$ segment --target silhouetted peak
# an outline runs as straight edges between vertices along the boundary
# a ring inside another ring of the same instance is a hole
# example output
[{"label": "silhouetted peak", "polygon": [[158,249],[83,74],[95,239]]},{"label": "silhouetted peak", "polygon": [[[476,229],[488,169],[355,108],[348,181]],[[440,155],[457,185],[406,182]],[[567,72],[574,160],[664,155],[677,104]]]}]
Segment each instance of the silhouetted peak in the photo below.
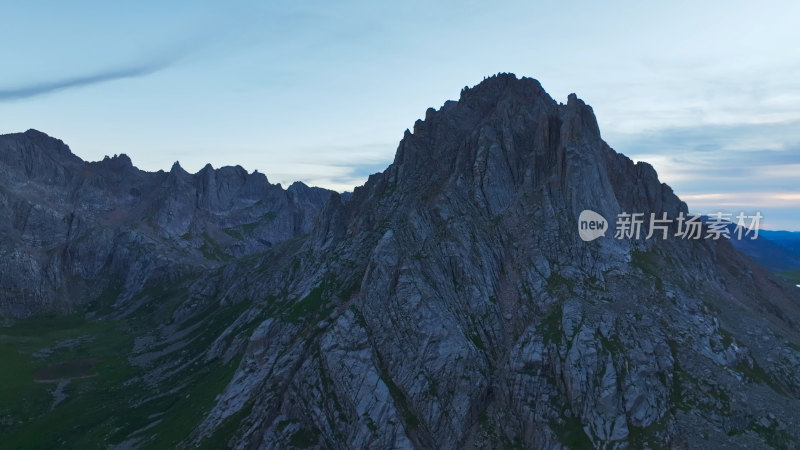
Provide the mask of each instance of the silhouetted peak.
[{"label": "silhouetted peak", "polygon": [[466,87],[462,90],[459,102],[475,100],[478,99],[484,101],[495,101],[503,96],[512,95],[520,99],[535,98],[541,96],[549,97],[540,84],[536,79],[526,77],[518,78],[512,73],[500,73],[483,79],[484,80],[472,88]]},{"label": "silhouetted peak", "polygon": [[75,157],[72,153],[70,149],[62,140],[52,137],[45,133],[34,129],[29,129],[23,133],[17,135],[19,136],[23,136],[30,142],[39,148],[40,148],[46,152],[59,154],[62,156]]},{"label": "silhouetted peak", "polygon": [[183,169],[178,160],[172,166],[169,173],[173,176],[187,176],[190,174],[184,169]]},{"label": "silhouetted peak", "polygon": [[125,154],[116,154],[112,156],[114,157],[105,156],[101,163],[102,164],[112,169],[117,171],[122,170],[133,167],[131,159]]}]

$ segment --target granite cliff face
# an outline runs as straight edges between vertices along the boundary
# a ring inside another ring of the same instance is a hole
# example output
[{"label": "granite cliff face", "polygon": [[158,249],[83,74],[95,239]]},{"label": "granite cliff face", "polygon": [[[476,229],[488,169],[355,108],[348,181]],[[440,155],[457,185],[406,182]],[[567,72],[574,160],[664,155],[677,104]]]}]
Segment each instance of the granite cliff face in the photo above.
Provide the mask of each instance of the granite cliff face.
[{"label": "granite cliff face", "polygon": [[[0,160],[11,181],[3,183],[2,209],[15,219],[2,227],[11,251],[22,261],[2,269],[4,311],[20,315],[52,303],[51,292],[92,292],[88,280],[136,280],[105,298],[98,293],[86,307],[94,316],[121,322],[136,339],[126,361],[137,371],[126,383],[135,387],[119,400],[127,413],[145,416],[135,425],[113,417],[102,424],[117,429],[102,442],[121,446],[222,445],[239,448],[327,447],[332,448],[601,448],[763,446],[792,447],[800,440],[800,299],[797,289],[761,270],[723,240],[618,240],[607,237],[584,243],[576,232],[579,212],[589,208],[610,219],[623,211],[677,215],[687,209],[650,166],[617,154],[602,140],[592,109],[572,94],[565,105],[552,100],[535,80],[501,73],[463,91],[459,100],[429,111],[403,136],[393,163],[347,197],[293,185],[287,192],[239,169],[204,170],[192,176],[175,166],[170,173],[146,174],[133,169],[125,156],[87,165],[71,155],[61,143],[35,132],[3,137]],[[177,439],[159,426],[182,411],[161,399],[193,393],[191,385],[220,375],[217,368],[229,368],[199,416]],[[73,238],[71,222],[77,230],[103,237],[98,248]],[[151,244],[150,251],[136,252],[134,242]]]}]

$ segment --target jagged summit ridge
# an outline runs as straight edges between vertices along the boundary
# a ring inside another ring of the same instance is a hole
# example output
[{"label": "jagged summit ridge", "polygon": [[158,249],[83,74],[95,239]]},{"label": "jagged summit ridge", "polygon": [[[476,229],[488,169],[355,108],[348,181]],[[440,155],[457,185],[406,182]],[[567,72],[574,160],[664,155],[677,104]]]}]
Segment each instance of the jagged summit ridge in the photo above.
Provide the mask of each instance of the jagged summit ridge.
[{"label": "jagged summit ridge", "polygon": [[612,218],[621,211],[666,212],[672,216],[687,209],[668,186],[660,182],[652,166],[641,162],[636,164],[613,151],[602,139],[592,108],[571,93],[566,104],[557,103],[542,88],[538,81],[528,78],[519,79],[512,74],[500,74],[488,78],[473,88],[464,89],[458,102],[448,101],[438,110],[428,109],[425,119],[416,121],[413,132],[407,131],[400,142],[393,164],[369,180],[365,189],[357,188],[356,195],[377,195],[387,189],[404,193],[437,193],[453,196],[469,193],[473,204],[481,205],[481,214],[496,216],[523,199],[556,204],[550,211],[560,210],[561,217],[551,217],[547,220],[562,227],[577,219],[580,210],[592,209]]},{"label": "jagged summit ridge", "polygon": [[124,301],[173,270],[197,270],[252,253],[262,252],[288,239],[310,232],[316,214],[331,194],[328,190],[296,184],[287,190],[271,184],[262,173],[249,173],[239,166],[214,169],[209,165],[194,174],[188,174],[177,161],[169,171],[147,172],[136,169],[127,155],[115,155],[96,162],[86,162],[73,154],[63,142],[36,130],[0,136],[0,211],[6,219],[1,222],[0,269],[6,274],[0,278],[0,313],[21,316],[52,310],[69,310],[83,305],[107,289],[121,290],[120,299]]}]

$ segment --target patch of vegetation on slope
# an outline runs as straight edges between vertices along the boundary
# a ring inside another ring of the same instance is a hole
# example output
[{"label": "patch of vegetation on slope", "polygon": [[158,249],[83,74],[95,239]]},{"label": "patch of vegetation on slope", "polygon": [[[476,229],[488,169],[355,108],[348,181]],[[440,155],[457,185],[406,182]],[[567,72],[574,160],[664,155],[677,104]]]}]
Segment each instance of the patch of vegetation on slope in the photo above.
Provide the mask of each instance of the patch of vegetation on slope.
[{"label": "patch of vegetation on slope", "polygon": [[781,272],[780,273],[782,276],[791,282],[795,284],[800,285],[800,269],[796,269],[796,270]]},{"label": "patch of vegetation on slope", "polygon": [[[106,448],[110,445],[126,442],[145,448],[174,448],[188,437],[232,378],[240,360],[237,356],[227,362],[216,358],[207,361],[203,355],[217,338],[247,310],[248,302],[211,306],[200,309],[194,318],[199,329],[182,338],[187,343],[179,349],[161,354],[153,362],[158,366],[171,366],[177,371],[157,380],[144,378],[145,369],[132,364],[130,360],[136,336],[160,320],[165,319],[187,295],[180,284],[153,288],[134,316],[121,320],[90,320],[79,315],[56,317],[32,317],[0,329],[0,359],[4,362],[0,375],[0,433],[3,437],[0,447],[19,448]],[[230,336],[252,332],[258,317],[239,323]],[[35,375],[47,367],[51,375],[48,382],[37,382]],[[93,363],[81,365],[81,372],[73,371],[82,360]],[[68,367],[67,371],[52,369]]]}]

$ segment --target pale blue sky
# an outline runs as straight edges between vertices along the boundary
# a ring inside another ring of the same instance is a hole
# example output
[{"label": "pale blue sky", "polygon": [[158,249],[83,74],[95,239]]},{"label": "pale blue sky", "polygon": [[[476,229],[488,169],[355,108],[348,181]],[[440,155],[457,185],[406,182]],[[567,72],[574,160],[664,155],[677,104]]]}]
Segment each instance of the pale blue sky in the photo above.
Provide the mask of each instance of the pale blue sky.
[{"label": "pale blue sky", "polygon": [[453,2],[236,2],[138,2],[124,5],[95,1],[61,2],[0,2],[0,134],[35,128],[64,140],[82,159],[97,160],[108,154],[127,153],[142,170],[168,169],[176,159],[191,172],[210,162],[214,167],[237,164],[266,173],[271,181],[286,184],[296,180],[347,191],[390,163],[400,137],[427,108],[458,97],[461,88],[500,71],[537,78],[552,96],[562,102],[572,91],[594,107],[604,137],[613,148],[633,158],[649,161],[695,212],[762,210],[766,227],[800,230],[800,8],[798,2],[662,2]]}]

